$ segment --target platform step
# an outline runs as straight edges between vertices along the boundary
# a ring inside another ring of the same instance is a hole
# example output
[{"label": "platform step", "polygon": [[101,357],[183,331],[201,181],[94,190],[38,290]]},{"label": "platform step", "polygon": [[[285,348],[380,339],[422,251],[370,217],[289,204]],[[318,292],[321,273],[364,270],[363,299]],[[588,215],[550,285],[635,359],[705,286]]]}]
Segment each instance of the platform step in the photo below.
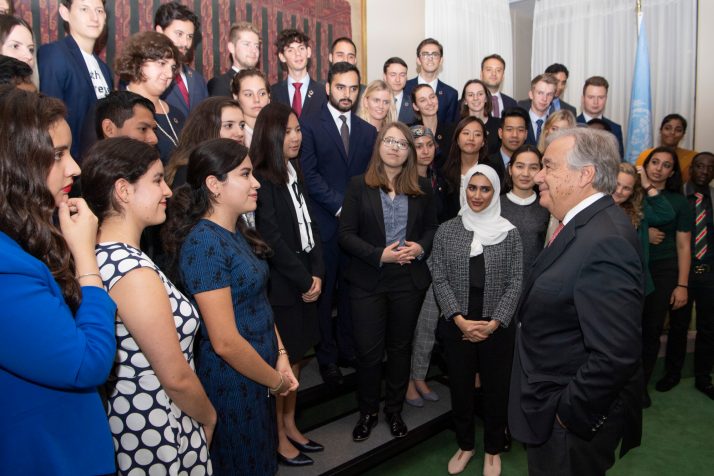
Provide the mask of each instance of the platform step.
[{"label": "platform step", "polygon": [[288,476],[341,475],[356,475],[423,441],[448,427],[451,422],[451,409],[449,387],[436,381],[429,381],[430,387],[440,395],[441,399],[437,402],[425,402],[424,408],[416,408],[405,405],[402,416],[409,430],[407,436],[397,439],[392,437],[386,424],[383,412],[380,412],[379,421],[368,440],[358,443],[352,441],[352,431],[359,417],[358,412],[352,412],[328,423],[322,425],[306,433],[307,437],[324,445],[325,451],[308,455],[316,461],[313,465],[302,467],[280,467],[280,474]]}]

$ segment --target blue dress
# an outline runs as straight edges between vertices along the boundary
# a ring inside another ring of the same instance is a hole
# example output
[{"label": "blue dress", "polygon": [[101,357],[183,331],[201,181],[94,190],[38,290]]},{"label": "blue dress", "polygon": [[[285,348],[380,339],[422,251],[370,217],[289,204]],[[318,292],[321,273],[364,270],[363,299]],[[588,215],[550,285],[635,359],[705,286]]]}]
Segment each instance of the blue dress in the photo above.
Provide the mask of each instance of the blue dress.
[{"label": "blue dress", "polygon": [[[277,436],[274,399],[269,396],[268,388],[245,377],[236,371],[213,350],[205,324],[200,326],[200,337],[196,348],[197,374],[217,412],[218,419],[210,450],[214,470],[216,475],[271,475],[276,473]],[[208,220],[200,220],[188,235],[180,251],[179,266],[185,288],[192,297],[199,293],[230,287],[236,328],[270,366],[274,366],[277,359],[277,344],[271,307],[266,292],[269,271],[267,262],[256,256],[240,232],[233,233]]]}]

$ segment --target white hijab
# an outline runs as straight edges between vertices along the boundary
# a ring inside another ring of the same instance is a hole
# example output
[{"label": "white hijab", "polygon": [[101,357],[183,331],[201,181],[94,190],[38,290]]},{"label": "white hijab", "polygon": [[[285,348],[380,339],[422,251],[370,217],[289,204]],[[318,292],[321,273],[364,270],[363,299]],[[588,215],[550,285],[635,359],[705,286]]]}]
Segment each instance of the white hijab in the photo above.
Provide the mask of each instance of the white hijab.
[{"label": "white hijab", "polygon": [[[501,216],[500,193],[500,182],[497,172],[491,167],[484,164],[478,164],[467,171],[460,192],[463,204],[459,212],[465,229],[474,233],[469,257],[477,256],[483,253],[483,246],[495,245],[503,241],[511,229],[516,227]],[[466,189],[470,180],[476,172],[482,174],[491,182],[494,192],[490,204],[482,212],[474,212],[469,206],[465,199]]]}]

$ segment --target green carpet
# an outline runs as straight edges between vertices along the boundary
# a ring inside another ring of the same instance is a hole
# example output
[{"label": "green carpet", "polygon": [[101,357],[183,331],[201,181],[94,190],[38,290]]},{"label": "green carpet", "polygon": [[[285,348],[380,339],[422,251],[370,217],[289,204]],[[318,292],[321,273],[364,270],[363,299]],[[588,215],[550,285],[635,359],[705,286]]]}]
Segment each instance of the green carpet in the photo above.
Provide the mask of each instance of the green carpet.
[{"label": "green carpet", "polygon": [[[695,389],[693,378],[686,378],[670,392],[661,393],[651,389],[652,407],[644,411],[643,445],[631,451],[621,460],[617,460],[614,467],[608,474],[614,476],[682,476],[714,474],[714,402]],[[367,472],[365,476],[407,475],[411,476],[448,474],[446,468],[449,459],[458,448],[452,431],[444,431],[411,449]],[[513,449],[502,456],[502,475],[527,475],[526,456],[522,446],[514,442]],[[483,454],[479,453],[470,463],[464,475],[482,474]],[[477,442],[482,441],[482,428],[477,421]],[[655,379],[661,374],[656,371]],[[483,446],[477,444],[477,450]]]}]

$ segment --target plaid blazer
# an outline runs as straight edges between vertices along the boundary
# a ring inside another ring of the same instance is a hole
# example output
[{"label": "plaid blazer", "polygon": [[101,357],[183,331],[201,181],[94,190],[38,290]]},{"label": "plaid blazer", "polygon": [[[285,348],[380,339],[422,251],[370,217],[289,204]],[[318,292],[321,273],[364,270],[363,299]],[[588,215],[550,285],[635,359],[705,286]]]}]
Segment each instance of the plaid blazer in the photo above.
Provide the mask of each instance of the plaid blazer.
[{"label": "plaid blazer", "polygon": [[[428,292],[421,312],[439,312],[448,319],[458,314],[467,315],[469,303],[469,255],[473,234],[462,226],[461,217],[457,216],[441,225],[435,235],[430,262],[433,284],[433,296]],[[515,312],[520,295],[522,283],[522,247],[518,231],[515,228],[509,231],[505,239],[496,245],[484,246],[485,276],[483,317],[498,320],[503,328],[508,326]]]}]

